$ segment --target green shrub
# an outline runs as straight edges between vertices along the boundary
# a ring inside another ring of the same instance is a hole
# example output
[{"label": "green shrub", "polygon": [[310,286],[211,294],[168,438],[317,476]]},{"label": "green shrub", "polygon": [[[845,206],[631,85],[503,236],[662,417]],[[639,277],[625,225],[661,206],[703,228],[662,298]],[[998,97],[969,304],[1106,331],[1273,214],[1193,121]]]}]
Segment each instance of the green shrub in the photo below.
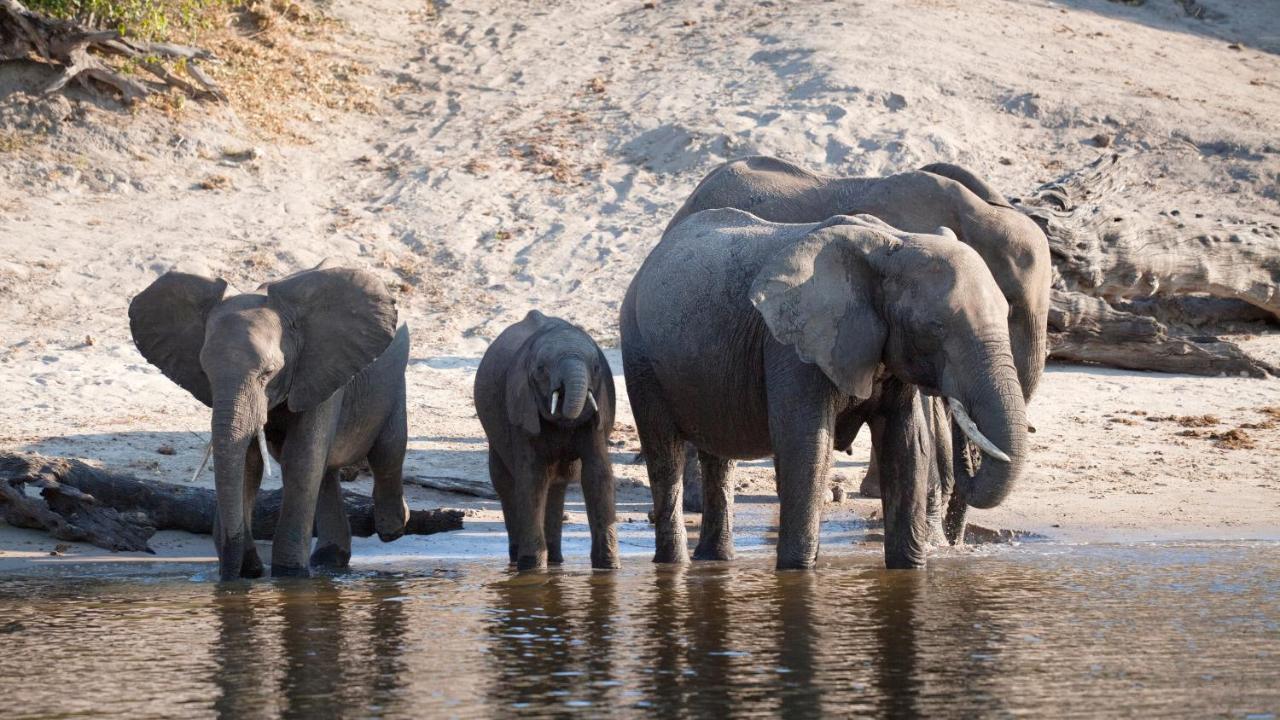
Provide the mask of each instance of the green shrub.
[{"label": "green shrub", "polygon": [[175,32],[191,33],[207,26],[212,16],[211,10],[229,5],[231,0],[26,0],[25,4],[31,10],[55,17],[74,20],[103,28],[116,29],[123,35],[148,40],[169,39]]}]

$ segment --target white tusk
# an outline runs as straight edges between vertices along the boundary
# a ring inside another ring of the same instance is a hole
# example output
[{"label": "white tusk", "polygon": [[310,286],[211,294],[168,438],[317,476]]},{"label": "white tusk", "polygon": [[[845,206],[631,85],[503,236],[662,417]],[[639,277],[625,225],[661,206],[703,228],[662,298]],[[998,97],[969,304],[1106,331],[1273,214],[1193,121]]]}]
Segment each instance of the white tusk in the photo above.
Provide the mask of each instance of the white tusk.
[{"label": "white tusk", "polygon": [[981,433],[976,424],[967,413],[963,406],[958,400],[948,397],[947,402],[957,423],[966,436],[978,446],[985,453],[1004,462],[1011,462],[1011,458]]},{"label": "white tusk", "polygon": [[595,413],[599,411],[598,405],[591,391],[589,389],[587,393],[587,398],[590,403],[592,408]]},{"label": "white tusk", "polygon": [[550,414],[554,416],[556,412],[558,404],[559,396],[559,390],[555,390],[557,391],[553,391],[550,404]]},{"label": "white tusk", "polygon": [[212,442],[206,444],[203,456],[198,468],[193,475],[190,482],[195,482],[206,466],[211,456]]},{"label": "white tusk", "polygon": [[260,427],[257,432],[257,439],[266,477],[272,477],[272,472],[270,466],[270,457],[267,446],[264,430]]}]

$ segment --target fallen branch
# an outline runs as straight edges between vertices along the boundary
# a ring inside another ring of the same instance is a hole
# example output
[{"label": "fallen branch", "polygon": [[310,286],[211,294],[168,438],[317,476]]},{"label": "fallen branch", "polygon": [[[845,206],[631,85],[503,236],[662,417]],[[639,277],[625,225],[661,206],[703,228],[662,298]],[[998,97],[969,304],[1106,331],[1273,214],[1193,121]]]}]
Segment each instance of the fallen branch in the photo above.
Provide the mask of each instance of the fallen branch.
[{"label": "fallen branch", "polygon": [[403,479],[403,483],[429,489],[450,492],[488,499],[497,499],[497,495],[490,483],[486,481],[479,481],[453,476],[419,475],[406,475]]},{"label": "fallen branch", "polygon": [[[116,90],[127,105],[152,93],[153,86],[127,77],[102,62],[92,52],[120,56],[135,62],[157,78],[159,87],[173,87],[198,98],[208,98],[225,101],[225,93],[196,65],[199,60],[216,60],[207,50],[166,43],[156,43],[125,38],[118,31],[89,29],[73,21],[51,18],[29,10],[18,0],[0,0],[0,61],[34,59],[63,68],[61,72],[42,89],[45,94],[58,91],[74,80],[95,93],[99,89],[93,83]],[[162,65],[160,60],[178,60],[195,82],[189,82]]]},{"label": "fallen branch", "polygon": [[1258,378],[1277,373],[1277,368],[1251,357],[1236,345],[1215,336],[1218,332],[1237,328],[1240,322],[1274,321],[1280,317],[1280,226],[1268,219],[1214,221],[1201,217],[1183,218],[1178,211],[1146,213],[1124,209],[1125,192],[1140,181],[1130,176],[1126,156],[1108,153],[1086,167],[1038,188],[1029,197],[1013,199],[1014,205],[1037,221],[1046,232],[1056,272],[1050,319],[1051,358],[1074,362],[1093,362],[1122,368],[1208,375],[1250,375]]},{"label": "fallen branch", "polygon": [[[90,543],[111,550],[151,551],[146,543],[157,530],[181,530],[198,534],[210,534],[216,510],[216,495],[212,489],[176,485],[98,469],[77,460],[7,453],[0,455],[0,518],[15,526],[46,530],[59,539]],[[411,510],[405,534],[425,535],[462,529],[463,512],[459,509]],[[256,539],[272,539],[283,497],[281,490],[260,493],[254,509],[253,531]],[[346,490],[343,494],[353,535],[365,538],[374,534],[373,500]],[[25,487],[40,488],[41,497],[30,496]]]}]

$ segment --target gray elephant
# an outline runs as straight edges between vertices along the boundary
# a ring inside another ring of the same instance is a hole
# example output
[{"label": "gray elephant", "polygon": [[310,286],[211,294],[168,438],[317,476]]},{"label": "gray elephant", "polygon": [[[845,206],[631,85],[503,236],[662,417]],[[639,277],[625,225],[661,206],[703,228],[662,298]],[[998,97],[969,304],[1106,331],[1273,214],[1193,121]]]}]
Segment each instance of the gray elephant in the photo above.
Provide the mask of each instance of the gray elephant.
[{"label": "gray elephant", "polygon": [[[345,567],[350,559],[350,531],[339,485],[338,469],[367,458],[374,477],[375,528],[384,542],[402,535],[408,515],[401,482],[407,435],[405,376],[410,343],[407,326],[396,331],[396,308],[382,283],[370,273],[324,264],[240,295],[233,292],[226,281],[168,271],[132,300],[128,313],[134,341],[142,356],[210,408],[217,509],[214,532],[222,580],[260,577],[264,571],[251,536],[251,514],[268,452],[280,461],[283,474],[283,503],[272,547],[271,572],[274,576],[309,576],[309,566]],[[319,540],[309,558],[313,529]]]},{"label": "gray elephant", "polygon": [[[668,230],[699,210],[736,207],[768,221],[794,223],[818,222],[837,214],[871,214],[906,232],[932,232],[935,227],[947,227],[982,257],[1010,307],[1007,327],[1024,400],[1029,401],[1042,375],[1047,352],[1047,326],[1052,268],[1047,239],[1034,221],[1012,207],[1007,200],[966,168],[944,163],[928,165],[921,169],[881,178],[841,177],[818,174],[773,157],[755,156],[732,161],[713,169],[700,183],[668,225]],[[948,538],[955,542],[963,529],[964,503],[958,494],[948,510]],[[873,451],[871,467],[863,484],[863,494],[878,496],[878,453]],[[944,480],[952,475],[955,460],[938,468]],[[965,449],[956,428],[954,445],[957,458]],[[925,408],[927,414],[945,413],[943,407]],[[873,449],[880,429],[872,424]],[[688,473],[692,485],[697,473]],[[944,437],[939,442],[951,445]]]},{"label": "gray elephant", "polygon": [[948,236],[903,233],[870,216],[838,216],[816,224],[773,224],[736,209],[701,211],[669,229],[636,274],[625,297],[620,318],[626,384],[647,464],[653,498],[658,562],[683,562],[687,556],[681,510],[682,441],[696,445],[703,474],[703,526],[694,559],[728,559],[732,554],[730,462],[734,459],[774,456],[781,505],[777,567],[810,568],[817,556],[820,513],[835,435],[875,418],[884,419],[881,446],[886,565],[892,568],[922,567],[926,548],[925,492],[933,443],[917,388],[943,398],[965,422],[968,437],[990,455],[973,476],[964,478],[970,504],[993,508],[1007,495],[1022,470],[1027,441],[1024,403],[1008,339],[1007,304],[978,253]]},{"label": "gray elephant", "polygon": [[584,331],[561,319],[549,317],[535,310],[502,332],[487,349],[478,368],[474,388],[474,403],[489,444],[489,466],[491,481],[500,498],[509,541],[509,559],[519,570],[542,569],[549,563],[562,563],[561,533],[566,486],[580,479],[590,528],[592,567],[604,569],[619,567],[614,500],[614,484],[607,442],[614,423],[615,393],[611,369],[599,347]]}]

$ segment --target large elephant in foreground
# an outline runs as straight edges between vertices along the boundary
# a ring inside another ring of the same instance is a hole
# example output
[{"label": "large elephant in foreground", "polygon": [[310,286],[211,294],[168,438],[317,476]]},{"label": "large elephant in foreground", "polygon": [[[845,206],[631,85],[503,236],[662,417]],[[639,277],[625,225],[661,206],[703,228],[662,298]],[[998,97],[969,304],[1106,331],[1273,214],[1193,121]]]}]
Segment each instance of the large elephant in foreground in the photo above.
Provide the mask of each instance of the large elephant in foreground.
[{"label": "large elephant in foreground", "polygon": [[923,567],[926,547],[925,492],[932,443],[917,390],[944,397],[988,456],[973,476],[963,478],[970,504],[992,508],[1004,499],[1022,470],[1027,442],[1024,403],[1009,344],[1006,302],[978,253],[948,235],[903,233],[870,216],[836,217],[814,224],[773,224],[742,211],[724,209],[698,212],[669,229],[632,280],[621,310],[622,349],[627,388],[646,460],[654,504],[658,562],[683,562],[687,556],[681,509],[682,442],[695,444],[703,471],[703,525],[695,559],[728,559],[732,554],[730,461],[774,456],[781,505],[777,567],[808,568],[815,562],[826,475],[836,434],[877,417],[883,420],[881,452],[886,564],[892,568]]},{"label": "large elephant in foreground", "polygon": [[[214,533],[222,580],[259,577],[263,571],[250,528],[251,514],[268,452],[280,461],[283,474],[283,503],[272,547],[271,570],[273,576],[308,576],[310,565],[345,567],[350,559],[350,531],[339,485],[338,469],[367,459],[374,476],[375,529],[384,542],[401,536],[408,516],[401,480],[407,437],[405,374],[409,351],[408,328],[396,329],[396,308],[381,281],[370,273],[326,264],[236,295],[225,280],[168,271],[133,299],[128,310],[134,342],[143,356],[171,379],[212,409],[211,429],[217,503]],[[314,529],[319,538],[315,553],[309,557]]]},{"label": "large elephant in foreground", "polygon": [[[1011,206],[1006,199],[967,169],[951,164],[933,164],[917,170],[880,178],[826,176],[773,157],[754,156],[728,162],[714,169],[700,183],[668,225],[668,231],[693,213],[714,208],[736,208],[773,222],[799,223],[818,222],[837,214],[870,214],[905,232],[930,232],[941,226],[951,229],[960,241],[975,249],[988,267],[1009,306],[1008,326],[1011,349],[1024,399],[1029,401],[1041,378],[1047,353],[1047,326],[1052,268],[1047,239],[1035,222]],[[964,505],[959,495],[949,510],[948,537],[962,531]],[[962,457],[966,447],[955,430],[955,467],[963,469],[975,463]],[[879,453],[872,451],[872,466],[863,490],[875,490]],[[881,428],[872,423],[873,449]],[[949,476],[953,467],[942,467],[942,474]]]}]

